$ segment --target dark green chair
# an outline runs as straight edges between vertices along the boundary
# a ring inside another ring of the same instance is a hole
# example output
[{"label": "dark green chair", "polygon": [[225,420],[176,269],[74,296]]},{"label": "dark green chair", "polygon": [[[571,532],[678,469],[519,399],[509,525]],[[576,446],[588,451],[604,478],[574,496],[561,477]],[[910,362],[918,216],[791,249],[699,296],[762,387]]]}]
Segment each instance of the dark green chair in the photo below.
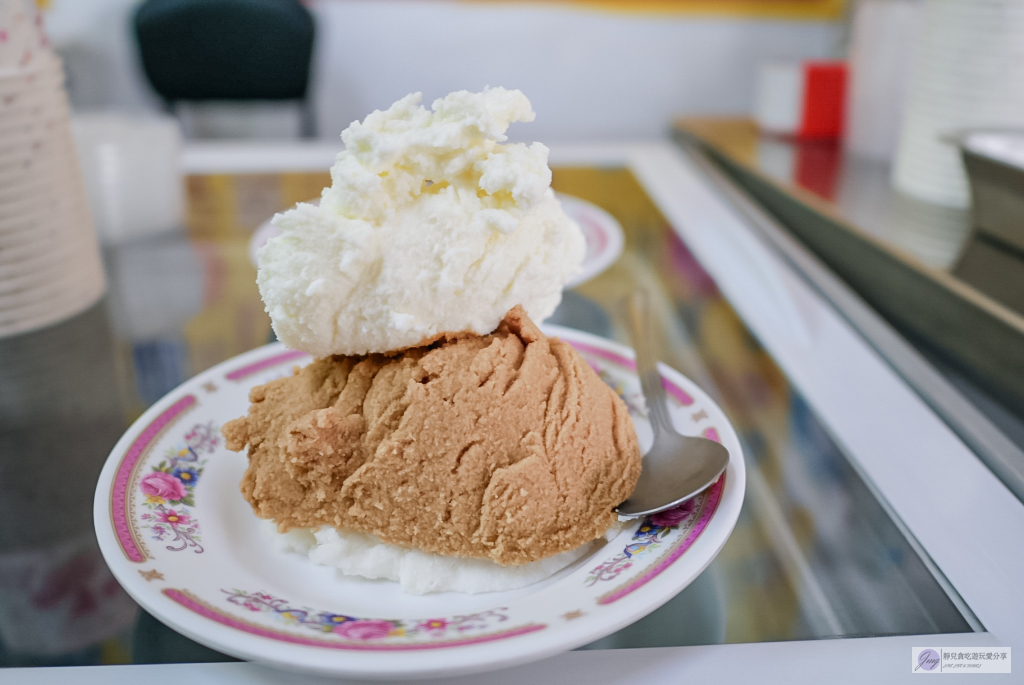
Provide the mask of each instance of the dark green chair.
[{"label": "dark green chair", "polygon": [[315,30],[312,15],[296,0],[146,0],[135,14],[135,29],[143,68],[154,89],[167,101],[250,100],[302,100],[306,95]]}]

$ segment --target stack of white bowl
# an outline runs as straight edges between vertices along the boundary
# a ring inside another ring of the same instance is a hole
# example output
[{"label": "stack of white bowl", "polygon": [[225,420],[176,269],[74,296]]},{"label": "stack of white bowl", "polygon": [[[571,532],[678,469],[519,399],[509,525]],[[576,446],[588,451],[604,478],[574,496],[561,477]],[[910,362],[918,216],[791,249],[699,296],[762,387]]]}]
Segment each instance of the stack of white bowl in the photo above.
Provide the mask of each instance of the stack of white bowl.
[{"label": "stack of white bowl", "polygon": [[907,104],[893,174],[896,188],[920,200],[952,207],[968,207],[970,200],[967,179],[954,138],[963,130],[981,128],[1024,127],[1024,0],[927,0],[923,25],[916,49]]},{"label": "stack of white bowl", "polygon": [[105,284],[101,258],[86,199],[70,127],[68,103],[61,64],[48,45],[33,0],[0,0],[0,338],[50,325],[85,310],[103,295]]}]

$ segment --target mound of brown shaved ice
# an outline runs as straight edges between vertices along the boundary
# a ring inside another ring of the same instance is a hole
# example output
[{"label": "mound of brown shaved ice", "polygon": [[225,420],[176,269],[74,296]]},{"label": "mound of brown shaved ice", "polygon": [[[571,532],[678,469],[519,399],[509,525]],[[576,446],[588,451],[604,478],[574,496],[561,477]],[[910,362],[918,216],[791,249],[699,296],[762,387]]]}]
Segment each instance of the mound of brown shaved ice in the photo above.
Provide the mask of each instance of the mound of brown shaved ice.
[{"label": "mound of brown shaved ice", "polygon": [[320,358],[291,376],[252,389],[248,415],[223,426],[228,448],[238,451],[248,444],[249,464],[240,489],[259,517],[276,520],[280,530],[324,525],[376,535],[383,541],[442,555],[488,559],[508,566],[527,563],[571,549],[602,536],[616,518],[612,509],[631,494],[641,469],[637,437],[623,401],[566,342],[544,336],[517,306],[491,335],[457,334],[397,354]]}]

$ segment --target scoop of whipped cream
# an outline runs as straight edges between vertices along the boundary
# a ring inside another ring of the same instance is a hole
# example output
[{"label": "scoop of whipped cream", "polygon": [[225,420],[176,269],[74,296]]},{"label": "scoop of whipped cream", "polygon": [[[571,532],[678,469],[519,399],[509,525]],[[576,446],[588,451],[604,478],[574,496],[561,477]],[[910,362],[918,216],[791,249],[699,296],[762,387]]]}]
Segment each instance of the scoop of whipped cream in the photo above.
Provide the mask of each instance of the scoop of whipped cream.
[{"label": "scoop of whipped cream", "polygon": [[393,351],[422,344],[448,332],[490,333],[513,306],[520,303],[534,321],[548,317],[560,301],[562,286],[579,270],[586,246],[579,227],[565,215],[552,191],[545,145],[501,144],[510,123],[535,119],[530,103],[520,91],[492,87],[480,93],[456,92],[434,102],[430,112],[419,104],[422,95],[414,93],[350,126],[341,134],[345,145],[331,170],[332,186],[324,190],[319,205],[300,204],[272,220],[282,235],[270,240],[259,253],[258,285],[278,338],[287,345],[318,357]]}]

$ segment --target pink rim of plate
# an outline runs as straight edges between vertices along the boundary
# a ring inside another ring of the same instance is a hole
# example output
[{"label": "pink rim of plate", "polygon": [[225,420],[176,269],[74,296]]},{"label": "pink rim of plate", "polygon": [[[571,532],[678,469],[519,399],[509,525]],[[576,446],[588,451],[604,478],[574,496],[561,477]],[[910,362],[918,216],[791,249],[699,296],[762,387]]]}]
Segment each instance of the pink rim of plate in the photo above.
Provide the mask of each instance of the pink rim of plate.
[{"label": "pink rim of plate", "polygon": [[196,397],[190,394],[177,401],[153,419],[132,443],[119,464],[112,486],[110,504],[111,518],[114,529],[123,551],[129,560],[138,563],[146,562],[147,557],[141,550],[128,519],[128,498],[129,486],[137,466],[160,435],[187,411],[196,405]]},{"label": "pink rim of plate", "polygon": [[296,350],[289,350],[289,351],[276,355],[225,374],[225,378],[236,381],[268,368],[307,356],[307,353]]},{"label": "pink rim of plate", "polygon": [[[635,362],[628,358],[606,350],[579,342],[572,342],[571,345],[576,349],[589,355],[599,357],[635,372],[636,368]],[[694,401],[691,396],[662,374],[662,385],[665,390],[684,406],[691,406]]]},{"label": "pink rim of plate", "polygon": [[593,243],[595,253],[600,254],[606,249],[609,239],[604,225],[593,216],[587,207],[578,211],[577,219],[583,223],[585,223],[590,230],[598,239]]}]

